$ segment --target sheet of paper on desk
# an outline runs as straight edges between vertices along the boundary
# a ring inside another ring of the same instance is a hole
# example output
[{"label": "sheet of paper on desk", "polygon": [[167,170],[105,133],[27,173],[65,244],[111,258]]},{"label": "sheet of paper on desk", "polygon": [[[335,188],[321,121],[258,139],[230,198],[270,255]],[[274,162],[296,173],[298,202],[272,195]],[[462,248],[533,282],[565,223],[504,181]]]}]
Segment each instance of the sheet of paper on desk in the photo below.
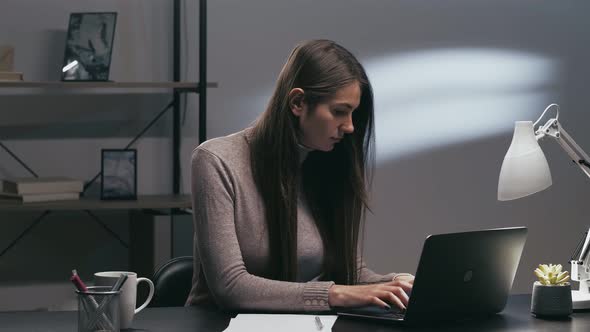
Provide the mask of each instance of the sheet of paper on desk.
[{"label": "sheet of paper on desk", "polygon": [[[315,319],[316,315],[303,315],[281,314],[238,314],[235,318],[231,319],[230,323],[225,332],[250,331],[262,332],[273,331],[289,332],[290,331],[319,331]],[[322,331],[330,331],[337,318],[337,315],[319,315],[323,326]]]}]

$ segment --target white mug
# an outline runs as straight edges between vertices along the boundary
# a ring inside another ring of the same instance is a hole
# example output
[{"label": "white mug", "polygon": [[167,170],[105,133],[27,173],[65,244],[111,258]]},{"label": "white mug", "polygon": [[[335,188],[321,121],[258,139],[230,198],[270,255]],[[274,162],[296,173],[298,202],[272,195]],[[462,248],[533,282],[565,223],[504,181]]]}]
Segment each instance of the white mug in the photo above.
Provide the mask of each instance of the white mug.
[{"label": "white mug", "polygon": [[[147,306],[153,297],[155,288],[153,282],[147,278],[138,278],[136,273],[124,271],[109,271],[105,272],[98,272],[94,274],[95,284],[97,286],[113,286],[122,274],[126,274],[128,277],[121,289],[120,302],[120,325],[121,329],[127,329],[131,328],[132,322],[135,314],[137,314]],[[149,286],[149,293],[145,302],[137,308],[136,307],[137,285],[144,280]]]}]

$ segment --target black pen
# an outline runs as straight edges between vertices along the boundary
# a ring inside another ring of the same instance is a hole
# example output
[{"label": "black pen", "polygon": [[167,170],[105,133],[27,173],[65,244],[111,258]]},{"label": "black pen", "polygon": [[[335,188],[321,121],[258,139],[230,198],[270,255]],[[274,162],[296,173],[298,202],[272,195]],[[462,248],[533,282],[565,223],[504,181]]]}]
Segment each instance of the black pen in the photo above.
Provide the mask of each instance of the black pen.
[{"label": "black pen", "polygon": [[115,283],[112,288],[111,291],[119,291],[127,279],[129,275],[122,273]]}]

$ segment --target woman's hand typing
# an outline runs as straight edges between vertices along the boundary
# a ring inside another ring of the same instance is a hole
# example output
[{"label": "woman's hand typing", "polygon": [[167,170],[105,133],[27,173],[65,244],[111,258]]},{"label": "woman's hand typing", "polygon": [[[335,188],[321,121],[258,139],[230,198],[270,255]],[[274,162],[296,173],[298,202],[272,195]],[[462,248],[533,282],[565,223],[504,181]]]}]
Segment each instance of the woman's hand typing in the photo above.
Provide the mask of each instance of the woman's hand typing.
[{"label": "woman's hand typing", "polygon": [[329,288],[329,303],[331,307],[354,307],[370,305],[376,305],[385,308],[389,308],[391,303],[404,311],[407,307],[409,299],[407,293],[411,291],[413,282],[413,276],[409,275],[402,278],[401,276],[396,278],[392,281],[384,283],[365,285],[335,285]]}]

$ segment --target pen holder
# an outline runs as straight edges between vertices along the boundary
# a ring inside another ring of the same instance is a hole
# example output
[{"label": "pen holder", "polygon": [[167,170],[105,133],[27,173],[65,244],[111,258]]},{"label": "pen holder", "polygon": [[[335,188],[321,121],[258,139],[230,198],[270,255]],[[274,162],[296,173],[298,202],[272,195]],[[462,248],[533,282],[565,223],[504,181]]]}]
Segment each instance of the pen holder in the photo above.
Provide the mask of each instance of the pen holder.
[{"label": "pen holder", "polygon": [[110,287],[98,286],[89,287],[87,292],[75,291],[78,295],[78,332],[120,332],[120,322],[119,311],[120,301],[119,299],[120,291],[112,291]]}]

